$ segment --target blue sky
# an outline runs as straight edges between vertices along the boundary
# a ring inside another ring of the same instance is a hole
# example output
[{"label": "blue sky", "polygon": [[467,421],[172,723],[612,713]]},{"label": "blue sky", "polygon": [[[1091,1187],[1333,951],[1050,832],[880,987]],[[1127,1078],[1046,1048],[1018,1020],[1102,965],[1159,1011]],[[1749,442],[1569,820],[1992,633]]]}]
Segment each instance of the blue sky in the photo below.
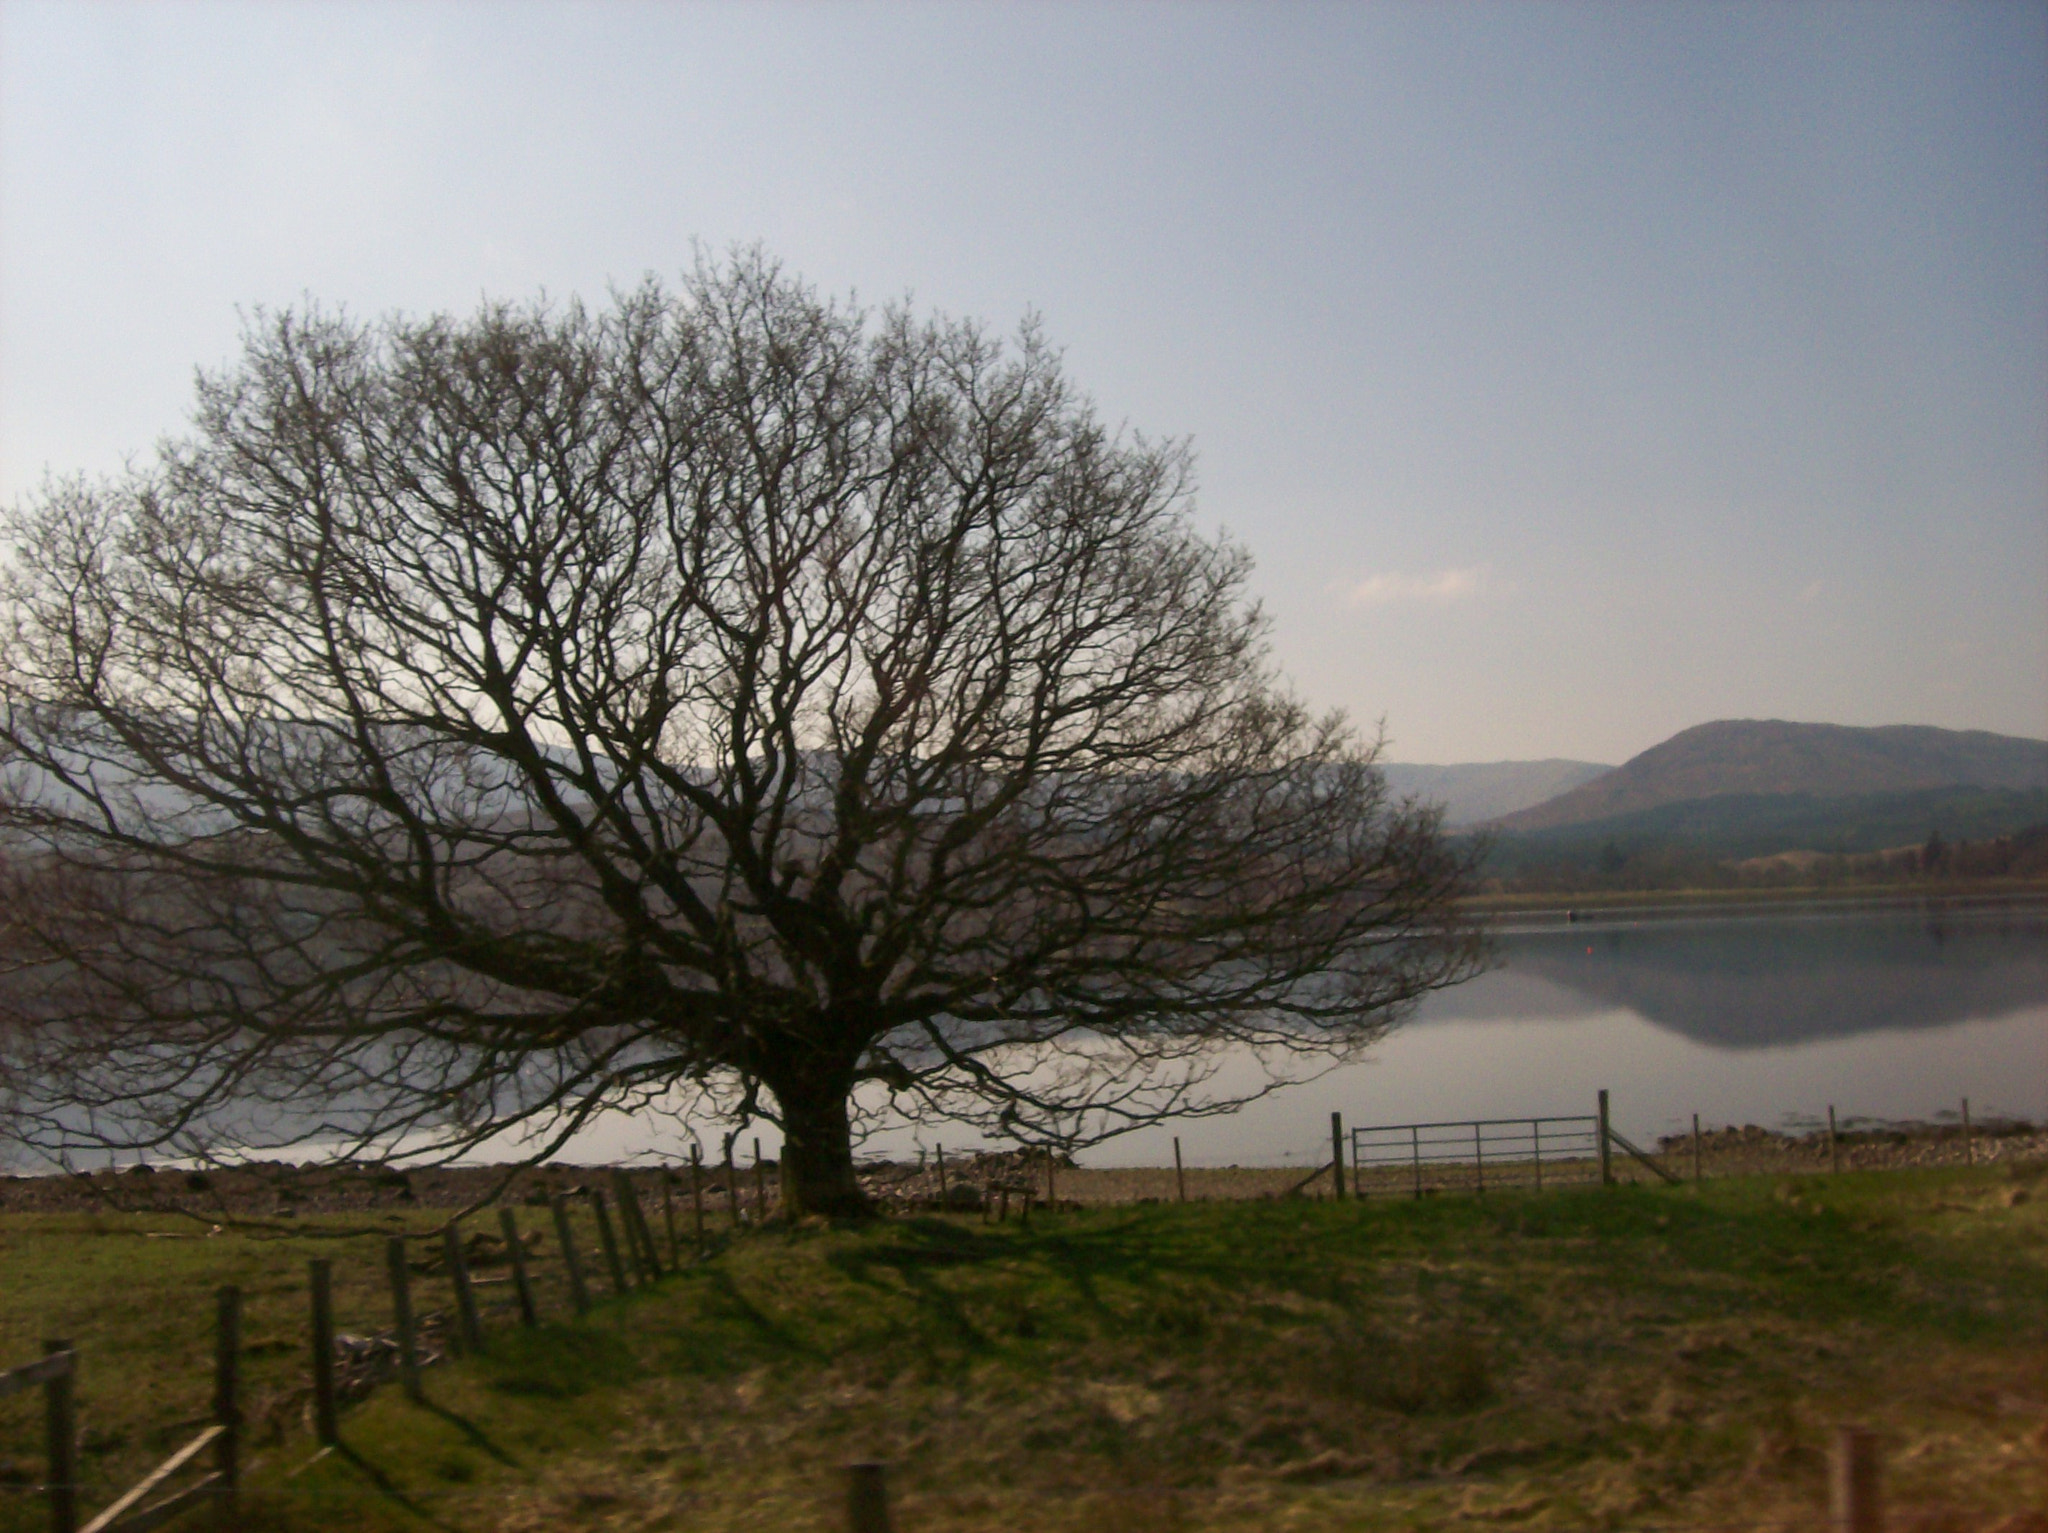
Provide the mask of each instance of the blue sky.
[{"label": "blue sky", "polygon": [[242,310],[315,296],[359,311],[469,309],[483,296],[585,295],[756,239],[820,287],[1012,323],[1035,310],[1105,414],[1151,434],[1191,436],[1201,459],[1201,514],[1252,548],[1280,663],[1308,698],[1388,725],[1396,760],[1447,761],[1562,755],[1614,762],[1711,717],[1921,723],[2048,736],[2048,5],[894,5],[0,4],[0,496],[16,497],[49,471],[106,470],[182,426],[193,368],[232,357]]}]

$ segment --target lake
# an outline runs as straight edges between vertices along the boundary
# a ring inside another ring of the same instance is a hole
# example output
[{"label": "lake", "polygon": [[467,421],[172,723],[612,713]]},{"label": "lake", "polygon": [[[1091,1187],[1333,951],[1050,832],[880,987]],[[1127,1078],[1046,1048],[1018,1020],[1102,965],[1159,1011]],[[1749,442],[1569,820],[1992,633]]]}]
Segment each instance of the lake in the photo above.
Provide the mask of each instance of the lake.
[{"label": "lake", "polygon": [[[1967,905],[1779,906],[1738,913],[1675,911],[1527,919],[1499,929],[1499,967],[1431,1000],[1366,1059],[1275,1094],[1233,1115],[1128,1135],[1080,1155],[1086,1165],[1170,1165],[1175,1133],[1189,1165],[1315,1164],[1328,1158],[1330,1111],[1342,1112],[1347,1125],[1593,1113],[1598,1089],[1611,1090],[1615,1127],[1641,1144],[1688,1128],[1696,1111],[1706,1126],[1814,1127],[1833,1103],[1842,1119],[1929,1120],[1955,1115],[1966,1096],[1976,1119],[2002,1115],[2048,1120],[2048,900]],[[674,1141],[616,1121],[585,1135],[566,1157],[596,1161],[639,1153],[676,1154]],[[908,1131],[873,1136],[863,1152],[915,1157],[918,1142]],[[973,1138],[957,1129],[923,1133],[922,1143],[969,1149]],[[763,1131],[762,1144],[772,1156],[778,1136]]]},{"label": "lake", "polygon": [[[1176,1132],[1189,1165],[1316,1164],[1327,1158],[1329,1113],[1342,1112],[1347,1126],[1593,1113],[1598,1089],[1610,1089],[1616,1127],[1641,1144],[1701,1122],[1797,1129],[1823,1123],[1831,1103],[1844,1121],[1953,1118],[1965,1096],[1979,1120],[2001,1115],[2048,1120],[2048,900],[1971,905],[1808,906],[1713,914],[1679,911],[1527,919],[1499,930],[1497,968],[1433,999],[1365,1059],[1258,1101],[1237,1114],[1133,1134],[1081,1154],[1085,1165],[1170,1165]],[[591,1127],[562,1156],[577,1162],[688,1155],[671,1118],[659,1129],[615,1115]],[[907,1130],[873,1136],[863,1153],[915,1157],[920,1141]],[[956,1151],[972,1148],[972,1137],[956,1129],[921,1135]],[[763,1125],[761,1143],[772,1156],[780,1138]],[[1226,1074],[1252,1080],[1247,1061]]]},{"label": "lake", "polygon": [[[1702,1123],[1797,1128],[1823,1123],[1830,1103],[1844,1119],[1928,1120],[1955,1115],[1966,1096],[1974,1117],[2048,1118],[2048,902],[1972,906],[1778,909],[1738,914],[1601,914],[1574,924],[1554,917],[1501,930],[1498,969],[1429,1001],[1369,1059],[1250,1107],[1233,1119],[1182,1125],[1183,1150],[1193,1164],[1276,1161],[1310,1164],[1327,1157],[1329,1112],[1343,1112],[1347,1125],[1593,1112],[1598,1089],[1611,1090],[1616,1127],[1640,1143]],[[1170,1161],[1172,1130],[1128,1138],[1083,1158],[1104,1164]]]}]

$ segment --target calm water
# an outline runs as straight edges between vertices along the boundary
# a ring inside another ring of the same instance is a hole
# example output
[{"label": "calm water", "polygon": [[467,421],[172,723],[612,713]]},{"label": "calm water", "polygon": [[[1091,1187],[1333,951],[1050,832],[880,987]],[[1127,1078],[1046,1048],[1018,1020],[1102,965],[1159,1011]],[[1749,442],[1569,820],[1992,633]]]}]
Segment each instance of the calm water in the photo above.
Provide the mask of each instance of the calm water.
[{"label": "calm water", "polygon": [[[1970,1098],[1973,1115],[2048,1119],[2048,902],[1969,909],[1818,909],[1750,915],[1613,918],[1526,925],[1500,934],[1501,967],[1430,1002],[1367,1060],[1283,1091],[1232,1116],[1127,1136],[1081,1156],[1085,1164],[1169,1164],[1175,1132],[1190,1164],[1314,1163],[1327,1156],[1329,1112],[1342,1111],[1347,1125],[1591,1113],[1600,1087],[1611,1089],[1616,1126],[1640,1142],[1689,1127],[1694,1111],[1709,1125],[1811,1126],[1833,1104],[1844,1118],[1933,1119]],[[641,1152],[674,1153],[674,1142],[616,1123],[589,1134],[571,1154],[591,1160]],[[915,1154],[912,1136],[892,1133],[869,1140],[868,1153]],[[965,1149],[970,1137],[955,1130],[924,1137]]]},{"label": "calm water", "polygon": [[[1833,1104],[1845,1118],[1924,1119],[1955,1113],[1966,1096],[1973,1114],[2048,1118],[2048,904],[1943,910],[1897,909],[1555,923],[1502,933],[1502,967],[1431,1001],[1369,1060],[1250,1108],[1236,1119],[1182,1129],[1183,1149],[1205,1162],[1313,1159],[1326,1153],[1328,1112],[1342,1111],[1348,1124],[1591,1112],[1599,1088],[1611,1089],[1617,1126],[1639,1140],[1689,1127],[1694,1111],[1709,1125],[1811,1126]],[[1164,1135],[1097,1151],[1096,1160],[1140,1162],[1171,1154]]]},{"label": "calm water", "polygon": [[[1904,908],[1552,922],[1502,932],[1499,968],[1435,998],[1366,1060],[1281,1092],[1232,1116],[1127,1136],[1083,1155],[1088,1164],[1170,1164],[1176,1131],[1190,1164],[1314,1164],[1327,1156],[1329,1112],[1340,1111],[1348,1125],[1592,1113],[1598,1089],[1610,1088],[1617,1127],[1640,1142],[1687,1128],[1695,1111],[1705,1123],[1801,1127],[1823,1120],[1831,1103],[1844,1118],[1927,1119],[1954,1113],[1965,1096],[1979,1119],[2002,1114],[2048,1120],[2048,902],[1965,909]],[[586,1161],[688,1153],[671,1120],[663,1131],[618,1118],[593,1126],[564,1156]],[[916,1154],[917,1141],[906,1131],[872,1137],[866,1153]],[[923,1136],[965,1150],[971,1138],[956,1130]],[[761,1143],[773,1155],[778,1137],[764,1127]]]}]

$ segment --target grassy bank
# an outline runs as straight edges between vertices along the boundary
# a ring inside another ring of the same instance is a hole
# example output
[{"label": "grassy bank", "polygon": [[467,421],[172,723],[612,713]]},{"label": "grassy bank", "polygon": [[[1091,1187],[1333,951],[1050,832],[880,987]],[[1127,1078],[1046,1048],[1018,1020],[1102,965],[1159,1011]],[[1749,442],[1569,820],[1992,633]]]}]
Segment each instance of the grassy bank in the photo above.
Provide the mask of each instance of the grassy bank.
[{"label": "grassy bank", "polygon": [[[304,1256],[331,1254],[343,1281],[342,1324],[383,1324],[374,1242],[343,1238],[149,1240],[123,1219],[13,1215],[0,1226],[0,1361],[24,1359],[42,1334],[81,1340],[91,1506],[205,1406],[206,1289],[233,1280],[249,1291],[260,1416],[255,1527],[829,1529],[836,1466],[867,1456],[890,1461],[900,1529],[1154,1529],[1745,1526],[1812,1518],[1823,1501],[1823,1443],[1833,1422],[1863,1419],[1886,1433],[1893,1505],[1929,1529],[1982,1529],[2019,1508],[2041,1508],[2048,1379],[2048,1191],[2041,1165],[1723,1181],[1698,1189],[1624,1189],[1416,1202],[1211,1204],[1068,1212],[1023,1228],[947,1219],[749,1235],[655,1289],[525,1334],[499,1320],[489,1356],[430,1371],[426,1410],[383,1388],[344,1416],[345,1453],[316,1461],[296,1414]],[[36,1418],[21,1399],[0,1404],[0,1450],[20,1460]],[[0,1526],[36,1526],[15,1494]]]}]

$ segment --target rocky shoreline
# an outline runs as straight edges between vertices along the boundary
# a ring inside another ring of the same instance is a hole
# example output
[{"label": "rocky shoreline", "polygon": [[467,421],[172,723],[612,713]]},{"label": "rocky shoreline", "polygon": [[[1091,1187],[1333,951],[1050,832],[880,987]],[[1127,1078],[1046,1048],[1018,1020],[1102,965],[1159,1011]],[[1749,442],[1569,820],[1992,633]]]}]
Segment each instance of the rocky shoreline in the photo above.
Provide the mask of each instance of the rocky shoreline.
[{"label": "rocky shoreline", "polygon": [[[556,1194],[575,1196],[611,1185],[612,1167],[572,1165],[443,1167],[339,1166],[267,1162],[197,1171],[143,1168],[0,1177],[0,1213],[98,1213],[173,1214],[205,1225],[293,1224],[316,1215],[402,1215],[411,1210],[456,1210],[501,1201],[540,1207]],[[1090,1206],[1170,1201],[1182,1195],[1201,1202],[1327,1195],[1329,1178],[1302,1167],[1132,1167],[1078,1167],[1062,1156],[1049,1169],[1043,1152],[1014,1151],[950,1158],[942,1180],[937,1162],[865,1164],[862,1185],[883,1209],[899,1213],[937,1210],[1002,1212],[1044,1205],[1049,1190],[1061,1205]],[[1913,1123],[1845,1128],[1830,1142],[1826,1130],[1790,1134],[1753,1125],[1707,1130],[1699,1140],[1700,1171],[1707,1176],[1845,1171],[2048,1160],[2048,1126],[2002,1121],[1976,1125]],[[678,1218],[693,1218],[693,1200],[701,1194],[707,1222],[717,1227],[773,1216],[778,1201],[776,1164],[738,1166],[729,1183],[723,1167],[705,1167],[694,1189],[689,1166],[634,1166],[626,1170],[643,1202],[674,1207]],[[1680,1179],[1692,1176],[1693,1136],[1679,1133],[1659,1140],[1656,1159]],[[1616,1171],[1632,1179],[1644,1174],[1619,1156]]]},{"label": "rocky shoreline", "polygon": [[[1701,1165],[1706,1175],[1800,1173],[1831,1170],[1838,1159],[1842,1171],[1994,1163],[2048,1158],[2048,1128],[2020,1120],[2000,1119],[1965,1127],[1959,1123],[1908,1123],[1843,1126],[1832,1138],[1824,1128],[1793,1135],[1751,1125],[1704,1131],[1700,1137]],[[1693,1136],[1684,1133],[1660,1138],[1658,1154],[1689,1175]]]}]

